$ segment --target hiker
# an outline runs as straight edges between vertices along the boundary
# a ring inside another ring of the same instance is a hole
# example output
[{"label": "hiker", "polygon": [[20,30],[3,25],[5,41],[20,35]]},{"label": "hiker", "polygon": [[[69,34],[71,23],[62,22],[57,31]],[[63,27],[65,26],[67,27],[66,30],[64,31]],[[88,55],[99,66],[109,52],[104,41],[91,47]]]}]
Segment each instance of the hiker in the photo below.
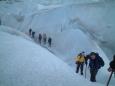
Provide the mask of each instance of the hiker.
[{"label": "hiker", "polygon": [[107,82],[107,85],[105,86],[109,86],[109,84],[111,80],[113,74],[113,72],[115,77],[115,54],[113,57],[113,61],[110,62],[110,66],[108,70],[110,73],[111,71],[111,73]]},{"label": "hiker", "polygon": [[85,61],[85,57],[84,52],[83,52],[79,54],[75,59],[77,66],[76,73],[80,72],[79,71],[80,68],[81,71],[81,75],[83,75],[83,70]]},{"label": "hiker", "polygon": [[48,39],[48,43],[51,48],[52,42],[52,38],[50,36]]},{"label": "hiker", "polygon": [[90,55],[86,55],[85,58],[85,62],[87,68],[88,62],[89,57],[90,59]]},{"label": "hiker", "polygon": [[113,61],[110,62],[110,68],[113,70],[115,70],[115,54],[113,57]]},{"label": "hiker", "polygon": [[43,34],[43,41],[45,45],[47,41],[47,38],[46,34]]},{"label": "hiker", "polygon": [[33,30],[32,34],[32,38],[35,38],[35,32]]},{"label": "hiker", "polygon": [[110,66],[108,70],[109,70],[110,73],[111,71],[115,72],[115,56],[114,54],[113,59],[110,63]]},{"label": "hiker", "polygon": [[30,37],[32,34],[32,29],[30,27],[29,32]]},{"label": "hiker", "polygon": [[89,62],[90,74],[91,74],[90,81],[92,82],[96,82],[96,76],[100,68],[104,66],[104,62],[102,58],[100,57],[98,53],[92,52],[90,53]]},{"label": "hiker", "polygon": [[40,45],[41,44],[42,36],[43,35],[39,34],[39,39],[38,37],[39,40]]}]

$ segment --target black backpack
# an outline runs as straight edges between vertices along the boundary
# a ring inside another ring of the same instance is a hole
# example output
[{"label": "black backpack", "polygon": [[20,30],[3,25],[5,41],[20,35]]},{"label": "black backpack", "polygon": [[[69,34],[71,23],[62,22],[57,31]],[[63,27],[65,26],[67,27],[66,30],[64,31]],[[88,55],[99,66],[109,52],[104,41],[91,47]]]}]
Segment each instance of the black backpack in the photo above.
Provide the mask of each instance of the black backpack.
[{"label": "black backpack", "polygon": [[103,59],[99,56],[98,59],[100,67],[103,67],[105,64]]}]

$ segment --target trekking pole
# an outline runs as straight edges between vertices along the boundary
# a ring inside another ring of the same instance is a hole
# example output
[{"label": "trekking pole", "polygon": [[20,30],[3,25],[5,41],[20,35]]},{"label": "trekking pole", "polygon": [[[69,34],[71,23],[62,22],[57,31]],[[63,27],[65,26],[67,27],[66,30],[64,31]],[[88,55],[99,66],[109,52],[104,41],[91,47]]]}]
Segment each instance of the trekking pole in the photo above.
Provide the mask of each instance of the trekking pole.
[{"label": "trekking pole", "polygon": [[115,77],[115,71],[114,73],[114,79]]},{"label": "trekking pole", "polygon": [[87,66],[86,64],[85,73],[85,78],[87,78]]},{"label": "trekking pole", "polygon": [[113,74],[113,71],[112,71],[109,78],[106,86],[109,86],[110,81]]}]

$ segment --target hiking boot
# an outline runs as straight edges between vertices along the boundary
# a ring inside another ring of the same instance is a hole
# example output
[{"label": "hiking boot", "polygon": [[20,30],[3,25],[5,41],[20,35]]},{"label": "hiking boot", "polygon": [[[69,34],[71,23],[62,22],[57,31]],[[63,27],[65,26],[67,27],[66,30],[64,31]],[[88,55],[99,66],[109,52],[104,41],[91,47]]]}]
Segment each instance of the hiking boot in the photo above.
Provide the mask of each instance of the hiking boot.
[{"label": "hiking boot", "polygon": [[96,82],[96,80],[89,80],[92,82]]},{"label": "hiking boot", "polygon": [[83,73],[80,74],[83,75]]}]

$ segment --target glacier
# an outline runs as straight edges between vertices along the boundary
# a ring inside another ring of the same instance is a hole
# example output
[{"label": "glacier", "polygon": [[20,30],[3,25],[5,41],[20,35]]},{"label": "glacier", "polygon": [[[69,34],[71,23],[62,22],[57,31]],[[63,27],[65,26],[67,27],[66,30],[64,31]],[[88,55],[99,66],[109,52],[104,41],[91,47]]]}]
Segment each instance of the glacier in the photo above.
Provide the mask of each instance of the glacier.
[{"label": "glacier", "polygon": [[[104,60],[106,64],[104,68],[102,68],[97,77],[99,85],[97,86],[105,84],[109,76],[107,69],[109,66],[109,62],[112,58],[112,56],[114,53],[115,47],[114,45],[115,41],[113,37],[114,37],[115,26],[114,21],[115,20],[114,13],[115,1],[113,0],[107,1],[109,0],[85,0],[87,1],[81,0],[81,2],[73,0],[69,2],[65,0],[64,1],[60,0],[59,1],[59,2],[55,0],[44,1],[36,0],[30,0],[26,1],[20,0],[20,2],[13,2],[16,0],[11,0],[12,2],[11,3],[7,3],[4,1],[0,1],[0,19],[2,23],[2,26],[0,26],[1,40],[1,48],[4,49],[0,51],[1,57],[2,55],[1,62],[2,62],[0,68],[3,68],[0,70],[5,70],[0,73],[0,74],[4,76],[5,79],[1,80],[0,82],[2,82],[1,86],[3,85],[4,86],[12,84],[16,85],[17,84],[13,82],[18,82],[18,86],[24,86],[27,84],[31,86],[37,86],[35,85],[46,86],[46,85],[50,86],[54,84],[53,82],[46,81],[46,83],[36,83],[31,79],[29,84],[29,79],[26,77],[33,77],[33,78],[38,74],[32,74],[31,76],[22,74],[20,72],[21,77],[17,79],[16,79],[18,75],[16,73],[17,67],[20,66],[21,60],[19,64],[14,63],[16,59],[17,63],[19,58],[14,55],[20,55],[21,54],[12,52],[18,52],[18,48],[20,49],[19,52],[26,55],[21,55],[23,57],[26,56],[30,57],[32,56],[28,56],[29,50],[33,50],[34,44],[35,46],[34,41],[30,38],[27,35],[29,27],[30,28],[31,28],[37,33],[47,33],[47,35],[52,37],[53,39],[53,44],[52,48],[47,47],[46,45],[44,49],[43,48],[42,50],[43,46],[36,45],[39,48],[34,51],[35,52],[41,51],[43,50],[42,54],[38,53],[37,55],[35,54],[34,56],[38,56],[40,55],[40,59],[47,56],[44,56],[42,58],[43,52],[47,49],[51,51],[54,56],[50,56],[57,59],[54,59],[60,62],[61,61],[69,67],[67,71],[71,70],[73,75],[68,76],[68,81],[70,80],[70,81],[70,84],[68,86],[72,85],[73,86],[76,84],[79,86],[77,82],[72,84],[73,81],[78,82],[77,79],[78,80],[82,79],[86,82],[87,86],[94,85],[98,83],[93,84],[86,80],[85,80],[78,75],[78,79],[75,75],[74,73],[75,69],[74,59],[77,54],[82,51],[85,51],[87,54],[92,51],[98,52]],[[27,44],[31,43],[33,45],[28,50],[26,44],[20,46],[25,46],[26,50],[22,52],[19,46],[21,42],[22,45],[24,40]],[[25,67],[27,67],[27,71],[26,69],[21,66],[21,70],[25,70],[24,74],[25,73],[27,72],[31,74],[32,70],[31,67],[33,64],[30,60],[29,66],[24,66]],[[9,54],[7,53],[11,53],[11,56],[14,60],[10,60],[7,55],[6,58],[7,62],[5,63],[5,59],[3,59],[4,55]],[[15,72],[14,77],[17,81],[13,80],[9,80],[9,81],[6,79],[12,78],[9,73],[13,73],[13,69]],[[66,85],[65,81],[63,81],[56,85],[58,86],[62,86]],[[12,71],[7,74],[9,75],[8,76],[4,74],[6,70]],[[13,61],[13,65],[12,63],[11,66],[15,66],[16,65],[14,68],[7,65],[10,65],[10,61]],[[114,85],[114,78],[112,78],[111,85],[115,86]],[[4,69],[5,64],[8,67],[6,68],[10,67],[9,69]],[[38,79],[36,78],[37,81],[41,81],[43,79]],[[30,67],[30,68],[31,72],[28,72],[29,67]],[[17,39],[21,39],[20,43]],[[38,70],[32,72],[36,72],[39,73]],[[72,76],[75,80],[71,80]],[[47,54],[51,53],[47,51],[46,54]],[[51,66],[51,69],[56,67]],[[89,73],[87,78],[88,80],[89,78]],[[24,78],[23,81],[19,79]],[[13,42],[15,42],[14,45],[12,45]],[[43,74],[41,77],[45,77]],[[18,45],[14,46],[16,43]],[[17,49],[13,49],[12,49],[14,47]],[[17,58],[12,57],[12,55]],[[66,74],[65,75],[65,76],[69,74],[70,73]],[[7,49],[10,46],[8,51]],[[10,51],[9,51],[11,48],[12,50]],[[30,59],[29,57],[28,62]],[[84,86],[85,84],[81,85]],[[38,65],[38,63],[35,64]],[[64,64],[59,64],[62,65]],[[45,67],[44,70],[45,72]],[[54,79],[53,77],[52,80]]]}]

